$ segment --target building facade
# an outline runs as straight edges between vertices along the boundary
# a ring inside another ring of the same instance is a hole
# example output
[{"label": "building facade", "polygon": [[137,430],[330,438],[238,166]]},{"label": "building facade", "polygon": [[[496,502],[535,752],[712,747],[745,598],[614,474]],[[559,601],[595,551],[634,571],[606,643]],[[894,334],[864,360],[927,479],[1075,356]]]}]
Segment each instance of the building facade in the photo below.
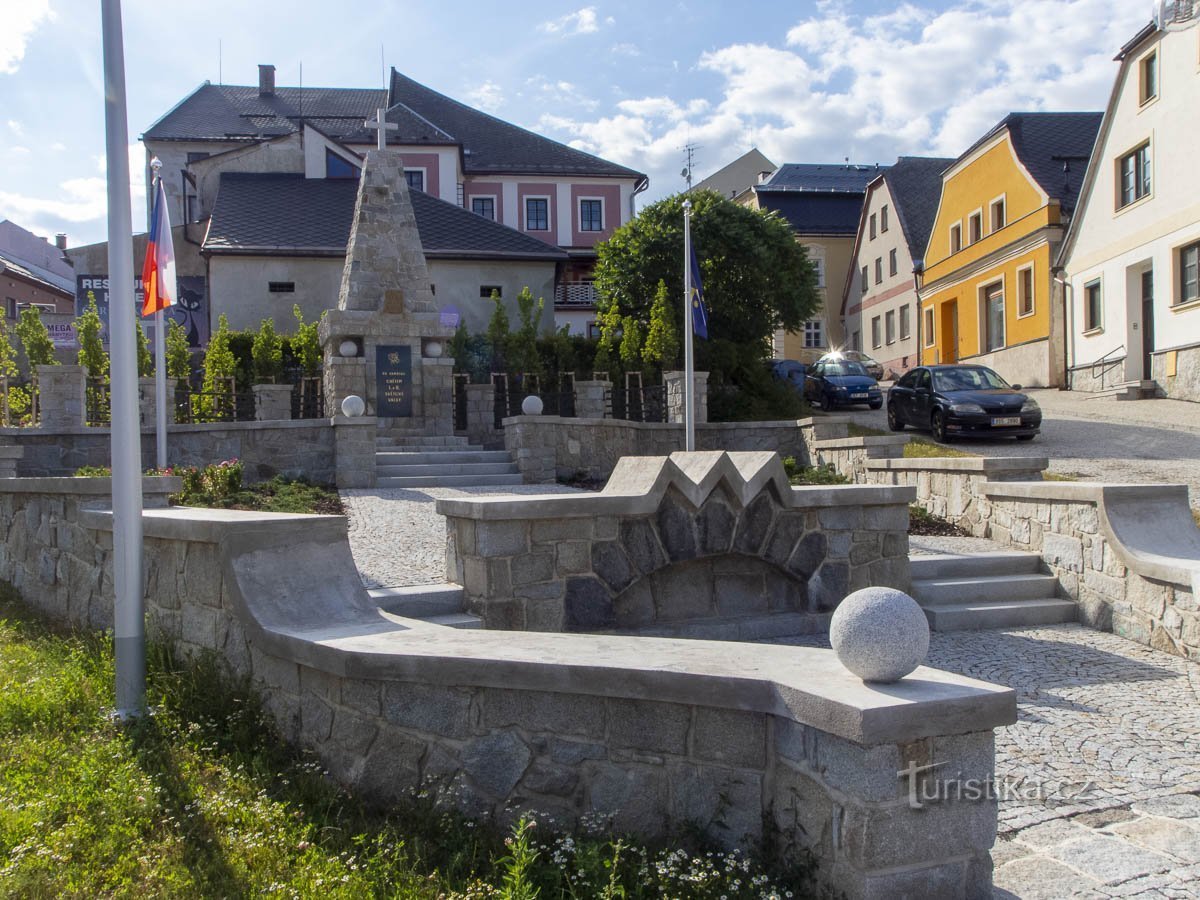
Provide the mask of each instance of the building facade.
[{"label": "building facade", "polygon": [[1150,380],[1156,393],[1200,402],[1200,198],[1195,157],[1196,138],[1200,133],[1200,9],[1193,4],[1169,4],[1157,21],[1143,29],[1117,55],[1120,65],[1081,196],[1079,214],[1072,224],[1060,260],[1069,289],[1069,381],[1073,390],[1104,390]]},{"label": "building facade", "polygon": [[913,157],[902,157],[868,184],[841,306],[847,347],[867,352],[884,366],[885,378],[895,378],[917,364],[919,345],[919,320],[916,281],[923,269],[923,257],[939,196],[942,171],[953,163],[953,159]]},{"label": "building facade", "polygon": [[939,204],[925,249],[923,282],[918,293],[922,309],[920,360],[926,364],[968,362],[990,366],[1009,381],[1029,386],[1057,386],[1065,379],[1065,313],[1061,290],[1051,271],[1077,198],[1101,118],[1099,113],[1011,113],[962,155],[943,174]]}]

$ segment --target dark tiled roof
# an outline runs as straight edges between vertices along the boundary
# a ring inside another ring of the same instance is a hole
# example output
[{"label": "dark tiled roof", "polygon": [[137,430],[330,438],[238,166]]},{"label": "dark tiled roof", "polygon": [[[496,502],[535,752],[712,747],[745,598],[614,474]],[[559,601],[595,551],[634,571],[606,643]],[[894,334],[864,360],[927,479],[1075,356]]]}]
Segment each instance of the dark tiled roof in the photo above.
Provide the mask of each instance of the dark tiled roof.
[{"label": "dark tiled roof", "polygon": [[854,236],[857,232],[863,201],[863,193],[840,193],[788,191],[759,194],[759,202],[762,208],[776,211],[785,218],[793,231],[801,235],[839,235]]},{"label": "dark tiled roof", "polygon": [[[298,174],[265,174],[223,173],[203,249],[219,253],[279,252],[337,256],[345,253],[350,234],[358,183],[355,179],[307,179]],[[412,191],[411,196],[418,229],[427,257],[566,260],[565,251],[420,191]]]},{"label": "dark tiled roof", "polygon": [[785,164],[777,169],[767,181],[755,186],[754,190],[759,193],[788,192],[794,191],[863,194],[868,184],[881,173],[882,168],[877,165],[871,166],[852,164]]},{"label": "dark tiled roof", "polygon": [[1064,210],[1070,212],[1074,208],[1103,115],[1099,112],[1035,112],[1009,114],[959,158],[964,158],[1005,128],[1010,132],[1014,149],[1019,159],[1033,178],[1052,199],[1057,199]]},{"label": "dark tiled roof", "polygon": [[917,261],[923,257],[940,201],[942,181],[942,174],[955,160],[947,158],[900,157],[896,163],[887,169],[883,176],[888,187],[912,260]]}]

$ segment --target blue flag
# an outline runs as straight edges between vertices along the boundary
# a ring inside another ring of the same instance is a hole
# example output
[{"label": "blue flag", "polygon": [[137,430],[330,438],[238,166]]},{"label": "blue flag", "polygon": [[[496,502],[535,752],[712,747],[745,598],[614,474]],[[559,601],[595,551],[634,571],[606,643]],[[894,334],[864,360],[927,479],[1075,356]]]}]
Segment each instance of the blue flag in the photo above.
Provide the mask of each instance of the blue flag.
[{"label": "blue flag", "polygon": [[691,293],[690,302],[692,314],[692,321],[694,333],[704,339],[708,339],[707,320],[707,314],[703,297],[703,290],[698,261],[696,255],[694,242],[691,246],[691,257],[690,261],[691,273]]}]

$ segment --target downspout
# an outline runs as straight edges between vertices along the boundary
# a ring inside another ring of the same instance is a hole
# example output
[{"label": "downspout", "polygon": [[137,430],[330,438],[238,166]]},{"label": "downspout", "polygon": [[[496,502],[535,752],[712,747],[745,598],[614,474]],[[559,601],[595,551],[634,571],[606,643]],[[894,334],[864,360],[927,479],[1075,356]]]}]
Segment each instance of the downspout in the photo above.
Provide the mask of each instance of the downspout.
[{"label": "downspout", "polygon": [[1064,367],[1064,380],[1059,390],[1071,390],[1070,365],[1073,354],[1074,331],[1073,324],[1073,302],[1068,303],[1068,290],[1073,301],[1073,288],[1067,280],[1065,270],[1060,266],[1053,266],[1051,272],[1054,279],[1059,282],[1061,289],[1063,309],[1064,337],[1063,357]]},{"label": "downspout", "polygon": [[912,271],[914,291],[916,296],[916,314],[917,322],[916,326],[917,348],[916,358],[918,367],[923,365],[923,322],[924,318],[920,294],[923,278],[923,260],[916,260]]}]

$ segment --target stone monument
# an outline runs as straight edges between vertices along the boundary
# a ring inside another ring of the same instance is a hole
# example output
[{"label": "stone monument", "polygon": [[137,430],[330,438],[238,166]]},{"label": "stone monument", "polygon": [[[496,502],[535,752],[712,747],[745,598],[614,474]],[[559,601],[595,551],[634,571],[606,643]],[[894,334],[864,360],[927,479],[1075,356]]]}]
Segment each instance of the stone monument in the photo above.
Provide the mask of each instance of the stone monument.
[{"label": "stone monument", "polygon": [[337,410],[346,396],[357,395],[366,401],[366,417],[357,423],[377,422],[379,428],[423,435],[452,434],[452,359],[440,353],[454,330],[453,324],[444,323],[436,305],[399,152],[380,148],[367,153],[359,184],[353,222],[337,305],[322,321],[320,334],[324,355],[326,409]]}]

